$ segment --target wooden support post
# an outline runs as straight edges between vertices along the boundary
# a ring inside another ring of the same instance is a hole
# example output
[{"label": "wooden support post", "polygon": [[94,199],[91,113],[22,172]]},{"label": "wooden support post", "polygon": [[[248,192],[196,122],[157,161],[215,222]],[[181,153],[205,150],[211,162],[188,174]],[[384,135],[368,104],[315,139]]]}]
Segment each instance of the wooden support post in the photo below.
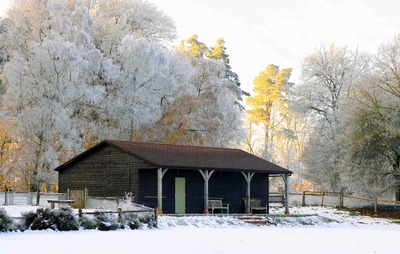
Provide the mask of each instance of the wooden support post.
[{"label": "wooden support post", "polygon": [[306,198],[306,191],[303,191],[302,201],[302,205],[300,206],[306,206],[305,200]]},{"label": "wooden support post", "polygon": [[289,214],[289,192],[288,187],[289,189],[288,180],[289,182],[288,177],[288,175],[286,174],[282,176],[285,184],[285,201],[284,199],[285,203],[285,214]]},{"label": "wooden support post", "polygon": [[215,171],[216,170],[210,170],[212,171],[206,170],[198,170],[202,176],[204,180],[204,214],[208,214],[208,199],[209,195],[208,190],[209,192],[208,183],[211,176]]},{"label": "wooden support post", "polygon": [[376,198],[374,198],[374,212],[377,213],[378,203],[378,199]]},{"label": "wooden support post", "polygon": [[168,170],[169,169],[165,169],[159,168],[157,174],[157,199],[158,203],[157,210],[159,214],[163,214],[162,207],[162,179],[165,174]]},{"label": "wooden support post", "polygon": [[245,213],[247,214],[251,214],[250,199],[250,192],[251,190],[250,185],[252,178],[253,177],[255,173],[247,172],[248,173],[241,172],[245,179],[247,184],[246,193],[246,209]]}]

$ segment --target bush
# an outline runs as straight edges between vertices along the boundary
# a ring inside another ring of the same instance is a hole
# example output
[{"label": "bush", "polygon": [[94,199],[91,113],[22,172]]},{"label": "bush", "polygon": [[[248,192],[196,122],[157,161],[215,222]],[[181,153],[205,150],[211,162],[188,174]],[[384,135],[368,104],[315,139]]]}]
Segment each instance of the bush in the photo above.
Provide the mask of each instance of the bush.
[{"label": "bush", "polygon": [[37,213],[30,211],[26,212],[22,212],[21,214],[22,216],[22,220],[20,224],[20,229],[23,231],[30,228],[30,226],[32,223],[37,217]]},{"label": "bush", "polygon": [[[127,212],[123,214],[123,219],[124,223],[132,229],[137,229],[141,228],[144,224],[146,224],[151,228],[156,226],[156,222],[153,213],[145,212],[137,213],[131,212],[133,213]],[[143,211],[143,207],[134,203],[134,197],[132,193],[128,192],[129,193],[125,193],[125,196],[119,200],[118,208],[122,209],[122,211]]]},{"label": "bush", "polygon": [[7,215],[7,214],[4,208],[0,208],[0,232],[5,232],[12,231],[14,223],[11,217]]},{"label": "bush", "polygon": [[120,228],[120,224],[116,222],[116,219],[104,212],[100,211],[96,211],[94,214],[96,223],[98,230],[103,231],[118,230],[116,229]]},{"label": "bush", "polygon": [[42,209],[38,209],[36,214],[31,212],[23,214],[23,219],[25,228],[29,228],[32,230],[44,230],[49,229],[63,231],[79,230],[79,224],[75,217],[71,208],[67,207],[62,207],[59,209],[48,209],[50,208]]},{"label": "bush", "polygon": [[85,229],[97,229],[98,225],[98,223],[94,220],[90,219],[89,217],[83,216],[82,217],[80,221],[80,225]]},{"label": "bush", "polygon": [[56,210],[52,210],[52,215],[54,216],[57,229],[57,230],[61,231],[65,231],[78,230],[79,228],[79,224],[74,215],[73,210],[69,207],[61,207],[60,209]]},{"label": "bush", "polygon": [[141,228],[142,226],[141,222],[139,220],[135,220],[133,221],[128,221],[127,224],[128,227],[133,230]]}]

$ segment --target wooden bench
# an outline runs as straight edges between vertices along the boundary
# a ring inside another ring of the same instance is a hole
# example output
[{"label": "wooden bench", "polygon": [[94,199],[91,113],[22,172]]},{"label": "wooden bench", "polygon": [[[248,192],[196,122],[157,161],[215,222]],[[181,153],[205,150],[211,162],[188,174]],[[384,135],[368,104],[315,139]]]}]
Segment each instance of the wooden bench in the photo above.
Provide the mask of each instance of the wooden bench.
[{"label": "wooden bench", "polygon": [[51,209],[54,209],[55,207],[55,203],[60,204],[68,204],[68,205],[75,202],[75,200],[53,200],[51,199],[46,201],[48,201],[49,204],[50,202]]},{"label": "wooden bench", "polygon": [[269,201],[270,205],[272,203],[277,203],[282,205],[283,206],[285,202],[285,198],[283,194],[270,194],[269,197]]},{"label": "wooden bench", "polygon": [[268,212],[268,206],[264,205],[262,205],[260,199],[256,198],[254,198],[250,200],[250,205],[251,213],[253,213],[255,209],[256,211],[260,210],[265,210],[266,215]]},{"label": "wooden bench", "polygon": [[210,210],[212,214],[214,214],[214,210],[221,210],[221,212],[222,214],[225,209],[228,215],[229,213],[229,205],[231,204],[225,204],[225,206],[222,202],[222,199],[211,199],[213,200],[208,200],[208,210]]}]

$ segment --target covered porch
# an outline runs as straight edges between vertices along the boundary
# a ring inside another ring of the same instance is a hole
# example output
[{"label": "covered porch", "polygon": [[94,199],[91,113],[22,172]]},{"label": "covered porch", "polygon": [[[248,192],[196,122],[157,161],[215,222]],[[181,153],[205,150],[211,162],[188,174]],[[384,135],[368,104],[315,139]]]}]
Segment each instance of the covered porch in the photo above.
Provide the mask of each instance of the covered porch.
[{"label": "covered porch", "polygon": [[269,179],[272,177],[278,177],[282,178],[284,185],[284,191],[281,198],[285,210],[285,214],[289,214],[288,199],[288,183],[291,172],[277,173],[270,173],[255,171],[231,170],[220,170],[200,169],[180,170],[164,168],[159,168],[157,171],[157,209],[159,214],[168,213],[182,214],[189,213],[201,213],[205,214],[214,213],[231,213],[243,214],[262,213],[269,214],[270,205],[270,201],[276,202],[278,197],[275,195],[271,197],[269,191]]}]

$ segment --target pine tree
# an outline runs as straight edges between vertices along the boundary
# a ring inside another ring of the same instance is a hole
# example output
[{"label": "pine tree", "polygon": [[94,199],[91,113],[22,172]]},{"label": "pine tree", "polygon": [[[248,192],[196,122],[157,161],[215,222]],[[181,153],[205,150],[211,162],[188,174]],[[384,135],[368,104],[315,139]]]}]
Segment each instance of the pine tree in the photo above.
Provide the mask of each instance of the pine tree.
[{"label": "pine tree", "polygon": [[[220,60],[224,62],[226,70],[225,71],[225,77],[236,85],[236,86],[240,87],[241,85],[238,74],[231,69],[229,56],[226,52],[225,42],[223,38],[219,38],[221,39],[218,39],[215,46],[210,48],[209,52],[206,54],[208,58],[213,59]],[[246,96],[250,96],[251,95],[247,92],[241,89],[241,91],[242,95]],[[245,108],[238,102],[243,100],[240,96],[237,103],[243,109]]]},{"label": "pine tree", "polygon": [[269,157],[271,153],[270,148],[275,133],[274,133],[277,123],[275,123],[273,115],[275,111],[279,112],[284,107],[282,107],[285,101],[285,96],[291,84],[289,81],[292,69],[290,68],[280,70],[278,66],[270,64],[266,68],[266,69],[260,72],[258,76],[254,78],[254,96],[248,98],[246,101],[250,108],[247,112],[249,118],[249,122],[259,125],[260,123],[264,129],[264,152],[267,157]]}]

